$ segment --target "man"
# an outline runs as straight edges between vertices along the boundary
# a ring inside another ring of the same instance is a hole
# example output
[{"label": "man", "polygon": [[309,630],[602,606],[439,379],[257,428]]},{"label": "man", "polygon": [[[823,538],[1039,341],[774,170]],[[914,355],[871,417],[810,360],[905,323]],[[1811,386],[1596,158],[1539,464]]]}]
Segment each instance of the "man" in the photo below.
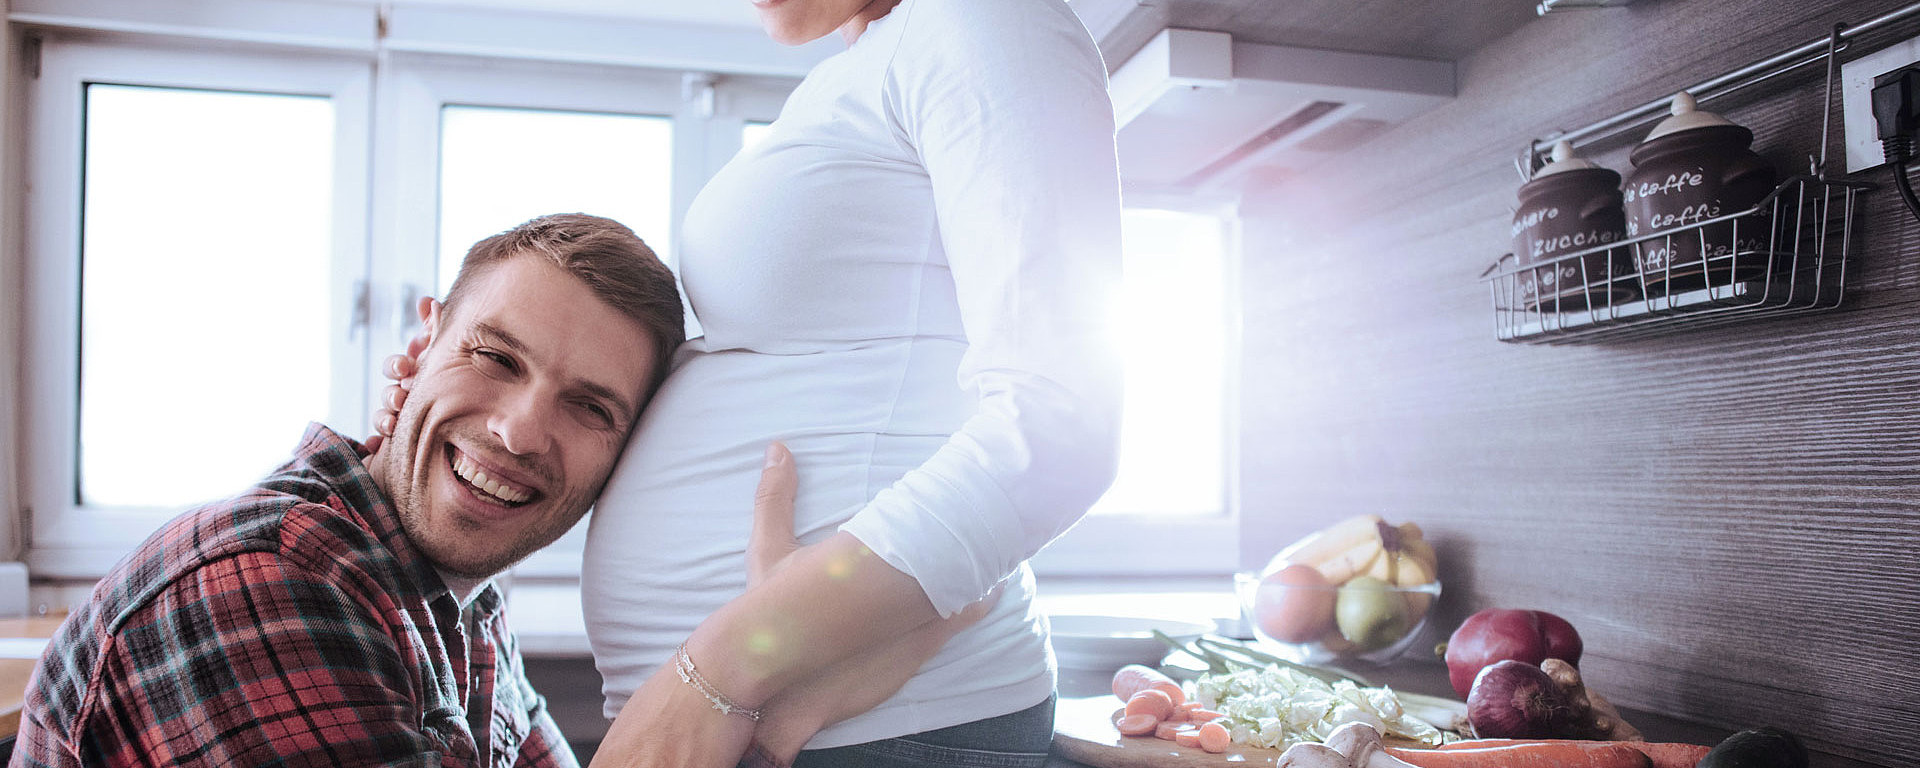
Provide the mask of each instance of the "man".
[{"label": "man", "polygon": [[429,341],[393,436],[372,452],[321,425],[311,426],[291,461],[246,494],[177,517],[120,564],[60,628],[29,685],[14,764],[32,766],[117,765],[369,765],[574,766],[574,758],[526,677],[491,577],[566,532],[592,505],[684,330],[674,278],[634,233],[608,219],[569,213],[538,218],[473,246],[444,305],[422,305]]}]

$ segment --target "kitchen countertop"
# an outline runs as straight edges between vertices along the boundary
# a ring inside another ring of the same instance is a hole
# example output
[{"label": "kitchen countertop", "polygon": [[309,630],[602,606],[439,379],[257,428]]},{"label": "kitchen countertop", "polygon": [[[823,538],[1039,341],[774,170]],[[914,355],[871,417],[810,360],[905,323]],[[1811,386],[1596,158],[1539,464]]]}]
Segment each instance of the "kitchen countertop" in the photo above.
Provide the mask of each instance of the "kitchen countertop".
[{"label": "kitchen countertop", "polygon": [[[1366,669],[1362,672],[1375,683],[1410,692],[1457,698],[1449,683],[1445,665],[1436,661],[1431,663],[1405,661],[1383,668]],[[1731,734],[1730,730],[1685,721],[1622,707],[1622,716],[1645,734],[1649,741],[1694,743],[1712,745]],[[1062,697],[1099,695],[1110,691],[1111,674],[1068,670],[1061,671],[1058,688]],[[1874,768],[1871,764],[1815,752],[1811,755],[1813,768]],[[1086,768],[1085,764],[1056,755],[1048,759],[1047,768]]]},{"label": "kitchen countertop", "polygon": [[[1238,606],[1231,595],[1231,576],[1134,579],[1042,579],[1035,607],[1046,614],[1084,613],[1147,616],[1188,621],[1213,620],[1229,635],[1237,632]],[[508,594],[524,654],[534,658],[588,658],[576,584],[516,583]],[[1363,670],[1373,680],[1399,690],[1455,698],[1442,662],[1409,659],[1388,667]],[[1714,744],[1732,731],[1623,707],[1622,714],[1651,740]],[[1063,697],[1082,697],[1109,693],[1111,672],[1060,671],[1058,690]],[[1872,764],[1817,752],[1811,755],[1813,768],[1876,768]],[[1048,768],[1087,768],[1084,764],[1054,755],[1047,764]]]}]

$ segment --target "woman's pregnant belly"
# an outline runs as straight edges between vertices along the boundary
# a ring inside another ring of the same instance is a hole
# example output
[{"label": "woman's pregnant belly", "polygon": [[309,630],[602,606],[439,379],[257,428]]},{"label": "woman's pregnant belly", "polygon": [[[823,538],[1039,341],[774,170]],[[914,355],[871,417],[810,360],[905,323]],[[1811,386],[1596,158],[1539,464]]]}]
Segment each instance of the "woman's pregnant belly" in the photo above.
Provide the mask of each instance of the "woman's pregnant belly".
[{"label": "woman's pregnant belly", "polygon": [[[745,547],[752,524],[752,502],[768,442],[783,440],[794,454],[800,482],[795,511],[796,534],[807,544],[828,537],[879,491],[930,457],[966,419],[974,405],[954,381],[962,345],[943,339],[889,341],[809,354],[770,355],[738,350],[706,351],[697,339],[684,348],[674,372],[652,401],[593,512],[583,571],[583,604],[592,651],[605,683],[609,718],[706,616],[746,589]],[[895,698],[868,715],[829,729],[815,748],[913,733],[1022,709],[1044,698],[1053,683],[1042,629],[1030,611],[1032,577],[1022,570],[989,616],[954,639]]]}]

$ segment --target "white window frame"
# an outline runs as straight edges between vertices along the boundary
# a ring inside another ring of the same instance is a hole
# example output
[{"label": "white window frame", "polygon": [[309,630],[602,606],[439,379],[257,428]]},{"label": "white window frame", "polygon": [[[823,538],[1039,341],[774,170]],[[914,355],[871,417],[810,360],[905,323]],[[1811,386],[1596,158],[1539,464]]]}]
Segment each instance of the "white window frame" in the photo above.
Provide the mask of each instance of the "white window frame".
[{"label": "white window frame", "polygon": [[[33,144],[25,172],[32,188],[25,201],[28,234],[23,255],[26,329],[23,379],[29,444],[24,446],[31,528],[28,568],[38,577],[98,577],[165,519],[169,509],[81,505],[77,496],[81,223],[86,84],[93,83],[317,96],[331,99],[336,120],[335,180],[334,205],[332,294],[341,307],[365,272],[365,189],[351,180],[363,175],[368,162],[364,128],[370,93],[369,69],[351,58],[311,51],[268,55],[240,50],[192,50],[173,45],[127,41],[101,42],[78,36],[50,34],[40,52],[37,77],[27,87],[32,104],[26,138]],[[326,418],[335,424],[364,424],[368,405],[360,387],[333,387]],[[349,339],[350,312],[342,312],[329,354],[335,366],[358,366],[365,339]],[[154,435],[154,451],[167,451],[167,435]],[[207,371],[209,387],[231,377]]]},{"label": "white window frame", "polygon": [[1223,293],[1222,320],[1225,325],[1226,369],[1222,376],[1222,510],[1217,514],[1114,514],[1089,515],[1032,560],[1034,569],[1043,580],[1124,576],[1226,576],[1238,570],[1241,538],[1240,467],[1241,294],[1239,290],[1243,249],[1237,198],[1194,194],[1170,194],[1131,190],[1125,195],[1128,208],[1172,210],[1213,216],[1222,222]]}]

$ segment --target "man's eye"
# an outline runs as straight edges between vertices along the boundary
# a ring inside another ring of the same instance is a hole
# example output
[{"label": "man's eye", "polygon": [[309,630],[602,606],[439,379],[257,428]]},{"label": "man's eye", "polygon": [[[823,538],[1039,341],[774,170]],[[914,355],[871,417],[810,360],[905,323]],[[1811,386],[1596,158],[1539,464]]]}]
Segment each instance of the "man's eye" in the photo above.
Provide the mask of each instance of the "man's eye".
[{"label": "man's eye", "polygon": [[516,369],[515,362],[511,357],[496,351],[482,348],[474,351],[475,359],[479,368],[488,373],[513,373]]},{"label": "man's eye", "polygon": [[578,409],[583,413],[585,418],[590,425],[601,429],[612,428],[615,424],[614,417],[608,409],[598,403],[590,402],[581,402]]}]

